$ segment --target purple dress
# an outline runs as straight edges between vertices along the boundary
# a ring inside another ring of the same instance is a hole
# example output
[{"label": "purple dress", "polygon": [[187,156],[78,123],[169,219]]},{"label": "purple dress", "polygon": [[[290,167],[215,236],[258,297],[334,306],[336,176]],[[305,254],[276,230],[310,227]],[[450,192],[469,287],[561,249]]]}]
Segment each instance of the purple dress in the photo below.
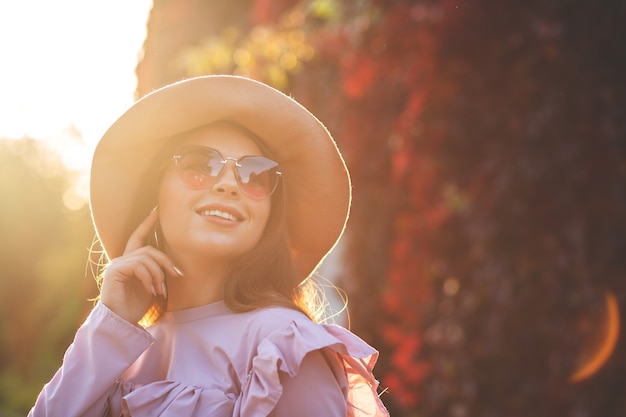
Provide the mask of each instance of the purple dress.
[{"label": "purple dress", "polygon": [[222,301],[199,307],[165,313],[156,324],[145,330],[122,319],[99,302],[77,333],[74,341],[65,354],[62,366],[40,394],[28,416],[117,416],[152,417],[156,416],[189,417],[324,416],[389,416],[376,393],[377,383],[372,374],[378,353],[355,335],[339,326],[314,323],[301,313],[287,308],[273,307],[235,314]]}]

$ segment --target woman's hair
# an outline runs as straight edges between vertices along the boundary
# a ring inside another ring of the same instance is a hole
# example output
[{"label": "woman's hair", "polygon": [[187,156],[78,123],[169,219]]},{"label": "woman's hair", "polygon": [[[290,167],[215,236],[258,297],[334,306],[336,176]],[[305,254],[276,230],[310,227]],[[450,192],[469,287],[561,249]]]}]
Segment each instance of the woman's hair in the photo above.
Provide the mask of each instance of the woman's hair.
[{"label": "woman's hair", "polygon": [[253,249],[238,259],[230,276],[224,283],[224,301],[232,309],[236,311],[246,311],[258,308],[272,306],[281,306],[296,309],[306,314],[313,320],[317,320],[323,310],[323,306],[319,306],[317,289],[312,279],[308,279],[301,283],[301,278],[293,258],[290,247],[285,219],[286,198],[285,187],[281,185],[272,196],[272,204],[269,218],[261,239]]},{"label": "woman's hair", "polygon": [[[291,308],[302,312],[315,321],[320,321],[325,311],[325,304],[318,285],[310,278],[302,281],[291,251],[286,221],[286,207],[288,203],[284,182],[289,178],[282,178],[281,182],[271,197],[271,208],[269,218],[260,240],[255,247],[235,261],[233,270],[223,284],[223,298],[226,305],[234,311],[242,312],[264,307],[277,306]],[[158,172],[157,178],[163,173],[163,168],[171,156],[174,145],[188,132],[173,137],[156,158],[151,173]],[[166,308],[166,300],[162,297],[158,297],[139,323],[146,327],[156,322]],[[219,121],[211,124],[226,124],[243,132],[259,146],[265,156],[272,158],[271,152],[259,137],[241,125],[227,121]],[[151,242],[154,246],[159,242]]]}]

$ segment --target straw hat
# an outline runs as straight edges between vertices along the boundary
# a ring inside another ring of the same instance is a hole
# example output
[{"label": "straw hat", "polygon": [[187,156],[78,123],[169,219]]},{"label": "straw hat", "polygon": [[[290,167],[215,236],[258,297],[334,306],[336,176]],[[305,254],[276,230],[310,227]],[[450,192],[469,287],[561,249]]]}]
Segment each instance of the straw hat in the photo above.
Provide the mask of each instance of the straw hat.
[{"label": "straw hat", "polygon": [[157,175],[149,170],[155,160],[172,136],[220,120],[228,120],[242,125],[260,137],[280,166],[287,195],[287,224],[293,253],[303,280],[310,275],[336,243],[344,229],[348,216],[351,199],[351,186],[347,169],[334,141],[322,123],[299,103],[277,90],[254,80],[236,76],[216,75],[193,78],[163,87],[145,96],[128,109],[106,132],[95,149],[91,168],[90,199],[92,218],[100,241],[108,257],[112,259],[121,255],[131,233],[156,204]]}]

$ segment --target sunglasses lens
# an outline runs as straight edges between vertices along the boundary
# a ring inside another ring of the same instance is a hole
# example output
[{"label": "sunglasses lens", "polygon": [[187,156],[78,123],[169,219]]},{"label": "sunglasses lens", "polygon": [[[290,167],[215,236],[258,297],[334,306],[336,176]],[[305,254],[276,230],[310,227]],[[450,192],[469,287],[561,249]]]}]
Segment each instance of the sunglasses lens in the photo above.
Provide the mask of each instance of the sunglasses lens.
[{"label": "sunglasses lens", "polygon": [[215,149],[192,145],[181,149],[174,157],[176,164],[176,169],[179,177],[186,186],[192,189],[201,189],[211,187],[216,181],[228,160],[231,160],[235,167],[237,181],[240,188],[249,197],[257,199],[265,198],[273,193],[279,180],[280,174],[277,170],[278,163],[262,156],[246,156],[237,161],[230,158],[226,159]]},{"label": "sunglasses lens", "polygon": [[241,187],[244,192],[253,198],[262,198],[272,194],[276,187],[279,177],[277,171],[278,163],[262,156],[248,156],[243,158],[239,161],[238,172]]},{"label": "sunglasses lens", "polygon": [[187,152],[181,154],[177,162],[177,170],[180,178],[187,187],[194,189],[200,189],[208,187],[213,184],[223,166],[221,162],[221,156],[214,150],[206,149],[208,150],[196,150]]}]

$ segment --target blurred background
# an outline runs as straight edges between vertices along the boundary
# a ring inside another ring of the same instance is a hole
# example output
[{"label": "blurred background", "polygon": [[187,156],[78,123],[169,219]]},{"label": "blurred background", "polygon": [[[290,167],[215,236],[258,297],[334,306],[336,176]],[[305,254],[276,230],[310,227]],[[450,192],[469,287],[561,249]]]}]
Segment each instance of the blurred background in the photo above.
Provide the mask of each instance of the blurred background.
[{"label": "blurred background", "polygon": [[28,2],[23,10],[8,1],[0,7],[0,57],[0,265],[0,416],[23,416],[54,372],[97,293],[92,262],[98,257],[86,199],[90,153],[101,132],[134,100],[161,86],[189,76],[216,73],[242,74],[264,81],[295,97],[326,123],[341,147],[354,180],[354,206],[338,262],[337,285],[348,293],[351,330],[381,351],[376,373],[381,385],[381,397],[394,417],[431,417],[626,416],[626,356],[623,313],[626,300],[626,3],[622,1],[564,0],[229,0],[177,0],[86,2]]}]

